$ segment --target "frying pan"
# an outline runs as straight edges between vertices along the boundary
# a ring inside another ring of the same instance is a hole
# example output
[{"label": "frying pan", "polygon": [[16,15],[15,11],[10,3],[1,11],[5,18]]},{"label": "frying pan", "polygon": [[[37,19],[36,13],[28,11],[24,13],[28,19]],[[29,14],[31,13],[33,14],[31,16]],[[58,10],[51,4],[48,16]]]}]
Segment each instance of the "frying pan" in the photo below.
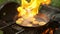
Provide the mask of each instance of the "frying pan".
[{"label": "frying pan", "polygon": [[[4,4],[3,4],[0,9],[0,20],[4,20],[5,21],[9,24],[11,21],[11,23],[14,22],[14,24],[17,18],[17,16],[16,16],[18,13],[19,12],[15,9],[19,6],[21,5],[15,2],[8,2]],[[41,9],[39,11],[43,14],[48,15],[46,16],[50,19],[48,20],[54,20],[52,17],[54,14],[59,13],[60,10],[59,9],[51,8],[51,6],[49,6],[43,5]],[[43,26],[45,26],[51,21],[47,21],[49,22]],[[22,26],[25,27],[29,27],[27,26]],[[35,27],[39,27],[41,26],[37,26]],[[21,26],[23,25],[18,25]],[[34,27],[33,25],[32,27]],[[46,10],[46,11],[45,12],[45,10]]]}]

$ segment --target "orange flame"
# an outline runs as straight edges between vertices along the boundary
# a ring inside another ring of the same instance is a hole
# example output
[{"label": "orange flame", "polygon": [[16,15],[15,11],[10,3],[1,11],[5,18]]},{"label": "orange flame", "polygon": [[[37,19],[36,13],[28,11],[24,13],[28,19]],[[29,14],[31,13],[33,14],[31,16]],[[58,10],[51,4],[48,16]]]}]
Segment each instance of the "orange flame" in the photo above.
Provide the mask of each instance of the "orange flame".
[{"label": "orange flame", "polygon": [[17,8],[18,12],[19,12],[18,16],[21,17],[19,16],[24,16],[28,17],[35,16],[37,13],[38,15],[38,9],[42,2],[42,4],[46,3],[44,4],[49,4],[50,2],[50,0],[31,0],[29,3],[25,0],[21,0],[22,3],[20,7]]}]

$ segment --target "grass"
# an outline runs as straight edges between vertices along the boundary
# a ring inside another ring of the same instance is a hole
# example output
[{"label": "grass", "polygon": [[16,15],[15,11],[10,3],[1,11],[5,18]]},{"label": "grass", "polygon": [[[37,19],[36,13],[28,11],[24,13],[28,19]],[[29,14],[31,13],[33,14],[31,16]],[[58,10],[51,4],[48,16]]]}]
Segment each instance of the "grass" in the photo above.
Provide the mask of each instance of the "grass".
[{"label": "grass", "polygon": [[3,34],[3,31],[0,30],[0,34]]}]

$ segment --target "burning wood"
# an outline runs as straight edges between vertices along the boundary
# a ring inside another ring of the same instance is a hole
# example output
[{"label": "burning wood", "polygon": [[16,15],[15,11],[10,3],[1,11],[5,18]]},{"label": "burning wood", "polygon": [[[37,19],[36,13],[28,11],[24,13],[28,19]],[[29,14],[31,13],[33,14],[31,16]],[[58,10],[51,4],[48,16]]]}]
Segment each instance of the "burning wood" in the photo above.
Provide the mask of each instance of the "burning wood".
[{"label": "burning wood", "polygon": [[[21,18],[18,18],[18,20],[16,20],[16,23],[23,26],[31,26],[31,27],[36,25],[37,26],[37,25],[45,25],[46,24],[46,22],[40,19],[40,21],[36,20],[35,16],[38,14],[38,9],[39,9],[39,7],[41,4],[45,4],[47,5],[50,4],[50,0],[30,0],[30,2],[27,2],[26,0],[21,0],[22,3],[21,3],[21,6],[18,7],[17,10],[19,13],[18,13],[18,17],[21,17]],[[40,15],[39,15],[40,16]],[[43,16],[42,16],[43,17]],[[44,18],[43,18],[44,19]]]}]

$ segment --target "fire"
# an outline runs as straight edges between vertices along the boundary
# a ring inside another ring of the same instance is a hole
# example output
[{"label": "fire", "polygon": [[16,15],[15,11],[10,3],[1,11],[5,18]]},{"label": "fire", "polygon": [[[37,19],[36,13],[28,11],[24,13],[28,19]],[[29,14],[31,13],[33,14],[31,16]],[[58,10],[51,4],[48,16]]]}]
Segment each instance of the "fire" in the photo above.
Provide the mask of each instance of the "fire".
[{"label": "fire", "polygon": [[[30,0],[30,2],[28,2],[25,0],[21,0],[21,6],[18,7],[17,10],[19,13],[18,12],[18,17],[22,17],[23,18],[18,18],[18,20],[16,20],[16,23],[19,24],[24,21],[25,22],[32,21],[33,23],[35,22],[39,23],[38,22],[34,20],[37,20],[33,17],[38,14],[38,10],[40,5],[43,4],[48,4],[46,5],[50,4],[50,0]],[[27,25],[26,23],[25,25]],[[31,24],[30,25],[31,27]]]}]

